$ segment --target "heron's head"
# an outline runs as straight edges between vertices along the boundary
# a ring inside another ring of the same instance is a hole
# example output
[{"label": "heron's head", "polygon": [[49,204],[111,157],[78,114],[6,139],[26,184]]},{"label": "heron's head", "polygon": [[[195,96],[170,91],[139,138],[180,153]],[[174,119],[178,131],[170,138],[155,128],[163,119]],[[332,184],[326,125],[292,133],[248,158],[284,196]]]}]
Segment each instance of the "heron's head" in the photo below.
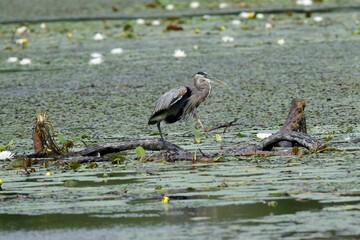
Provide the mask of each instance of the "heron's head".
[{"label": "heron's head", "polygon": [[207,86],[211,84],[209,83],[213,83],[219,85],[227,85],[227,84],[209,75],[205,72],[199,72],[193,75],[194,82],[194,85],[200,88],[204,87],[202,86]]}]

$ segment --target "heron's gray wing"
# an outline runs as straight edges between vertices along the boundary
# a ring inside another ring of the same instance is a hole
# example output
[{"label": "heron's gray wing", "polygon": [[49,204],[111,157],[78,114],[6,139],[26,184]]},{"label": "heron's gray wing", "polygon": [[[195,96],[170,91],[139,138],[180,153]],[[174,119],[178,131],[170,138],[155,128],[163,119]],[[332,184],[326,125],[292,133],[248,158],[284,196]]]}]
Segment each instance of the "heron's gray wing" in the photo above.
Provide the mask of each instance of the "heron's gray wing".
[{"label": "heron's gray wing", "polygon": [[153,114],[162,110],[168,109],[177,102],[181,100],[186,94],[189,90],[186,86],[180,86],[180,87],[172,89],[163,94],[158,100],[156,104],[154,109]]}]

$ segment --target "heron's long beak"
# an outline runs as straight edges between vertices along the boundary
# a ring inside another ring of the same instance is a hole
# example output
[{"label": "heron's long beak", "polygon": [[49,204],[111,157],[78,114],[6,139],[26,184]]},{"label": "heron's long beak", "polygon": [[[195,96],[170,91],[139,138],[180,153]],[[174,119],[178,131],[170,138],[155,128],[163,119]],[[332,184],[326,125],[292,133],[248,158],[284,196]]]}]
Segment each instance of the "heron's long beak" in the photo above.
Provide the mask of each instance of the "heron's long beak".
[{"label": "heron's long beak", "polygon": [[206,77],[210,82],[215,84],[218,85],[227,86],[227,85],[226,83],[219,80],[211,76],[207,75]]}]

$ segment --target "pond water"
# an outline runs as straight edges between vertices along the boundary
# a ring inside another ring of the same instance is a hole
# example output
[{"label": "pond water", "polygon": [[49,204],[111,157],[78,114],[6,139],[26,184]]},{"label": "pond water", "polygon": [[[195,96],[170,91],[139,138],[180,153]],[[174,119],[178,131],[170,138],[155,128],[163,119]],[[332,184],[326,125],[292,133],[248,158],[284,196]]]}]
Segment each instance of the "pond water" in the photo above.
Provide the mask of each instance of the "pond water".
[{"label": "pond water", "polygon": [[[51,118],[56,132],[67,138],[87,137],[83,141],[88,145],[130,139],[158,138],[155,127],[146,125],[156,99],[164,92],[187,82],[191,75],[199,71],[205,71],[229,84],[228,89],[214,86],[211,96],[199,107],[198,112],[204,124],[210,128],[238,118],[237,124],[223,133],[221,129],[210,134],[209,138],[202,138],[200,144],[194,144],[191,129],[196,125],[192,120],[162,126],[166,139],[192,152],[213,152],[235,145],[250,144],[260,140],[255,135],[260,132],[276,132],[284,122],[292,98],[305,98],[308,134],[323,142],[329,137],[330,151],[295,156],[223,158],[219,161],[204,163],[178,162],[172,163],[139,161],[131,150],[122,164],[100,163],[96,165],[83,164],[75,171],[69,167],[52,164],[37,164],[30,175],[10,160],[0,160],[0,177],[3,181],[0,197],[0,239],[227,239],[317,239],[322,238],[355,239],[360,237],[360,125],[360,86],[358,66],[360,60],[359,29],[360,13],[350,9],[342,11],[312,13],[319,21],[300,13],[270,14],[263,19],[242,19],[237,15],[214,15],[210,18],[196,17],[163,19],[157,27],[149,19],[146,25],[137,25],[135,20],[46,22],[46,29],[38,23],[27,24],[30,31],[26,36],[28,43],[23,47],[10,41],[18,24],[0,24],[0,49],[4,49],[0,61],[0,143],[5,144],[14,138],[14,145],[9,149],[18,155],[32,153],[32,128],[37,112],[46,111]],[[32,64],[27,66],[7,62],[8,57],[31,58]],[[92,66],[89,61],[93,52],[103,54],[104,63]],[[184,31],[164,31],[167,25],[174,22],[184,27]],[[176,59],[172,55],[178,47],[186,52],[186,59]],[[124,30],[129,24],[134,28],[135,38],[128,38]],[[106,37],[103,41],[95,41],[92,36],[99,31]],[[112,55],[110,49],[123,47],[123,55]],[[41,9],[35,8],[28,17],[35,18]],[[74,150],[84,148],[84,143],[76,141]],[[232,42],[223,42],[223,36],[235,37]],[[164,196],[170,197],[170,203],[161,203]],[[216,132],[222,136],[222,141],[215,141]],[[241,20],[241,25],[233,25],[231,20]],[[324,5],[333,5],[336,1],[325,1]],[[272,29],[265,29],[266,23],[271,23]],[[9,15],[4,15],[2,21],[9,20]]]}]

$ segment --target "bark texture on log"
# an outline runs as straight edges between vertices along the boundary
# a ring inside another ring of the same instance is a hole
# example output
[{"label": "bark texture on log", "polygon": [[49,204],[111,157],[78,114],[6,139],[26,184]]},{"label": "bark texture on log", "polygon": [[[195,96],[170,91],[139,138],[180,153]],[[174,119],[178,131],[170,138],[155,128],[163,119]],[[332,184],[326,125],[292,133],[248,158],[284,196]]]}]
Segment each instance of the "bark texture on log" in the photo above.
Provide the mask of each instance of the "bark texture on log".
[{"label": "bark texture on log", "polygon": [[[270,152],[277,143],[283,141],[287,141],[291,143],[295,143],[299,146],[304,147],[311,151],[321,150],[322,144],[305,133],[299,132],[289,132],[279,131],[258,143],[250,145],[242,146],[236,146],[232,148],[223,151],[218,154],[223,155],[241,156],[250,155],[255,155],[259,153],[259,151],[266,151]],[[278,155],[275,152],[274,155]]]},{"label": "bark texture on log", "polygon": [[[159,139],[147,139],[123,141],[100,144],[80,151],[68,154],[57,154],[53,153],[51,157],[59,163],[67,163],[76,161],[80,163],[89,162],[111,161],[109,157],[103,156],[109,153],[113,153],[130,150],[134,150],[136,147],[140,146],[147,150],[156,151],[160,151],[160,153],[149,157],[150,160],[164,160],[168,161],[187,160],[195,160],[206,161],[223,156],[238,156],[261,155],[267,156],[270,155],[284,155],[295,154],[289,151],[285,152],[273,151],[274,146],[301,146],[311,151],[321,150],[323,146],[316,140],[306,134],[306,122],[304,110],[306,105],[304,100],[300,99],[295,99],[291,101],[291,106],[286,120],[280,131],[257,143],[241,146],[237,146],[209,155],[204,154],[202,151],[196,156],[188,151],[176,145],[166,141],[164,142]],[[45,157],[36,153],[26,156],[30,158]],[[236,119],[228,124],[219,126],[225,128],[235,123]],[[41,150],[37,146],[35,152]],[[34,141],[36,136],[35,134]]]},{"label": "bark texture on log", "polygon": [[306,125],[305,108],[306,105],[304,100],[302,99],[293,99],[291,103],[291,106],[289,111],[288,116],[283,126],[280,131],[295,131],[300,132],[307,133]]}]

